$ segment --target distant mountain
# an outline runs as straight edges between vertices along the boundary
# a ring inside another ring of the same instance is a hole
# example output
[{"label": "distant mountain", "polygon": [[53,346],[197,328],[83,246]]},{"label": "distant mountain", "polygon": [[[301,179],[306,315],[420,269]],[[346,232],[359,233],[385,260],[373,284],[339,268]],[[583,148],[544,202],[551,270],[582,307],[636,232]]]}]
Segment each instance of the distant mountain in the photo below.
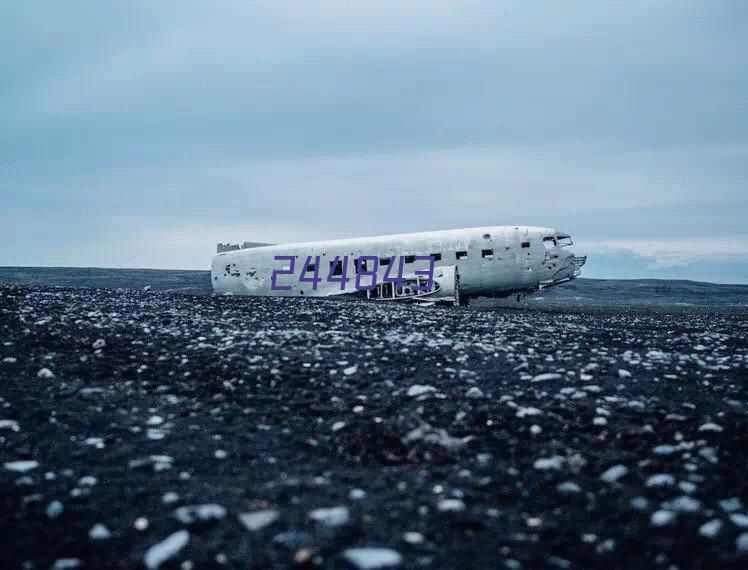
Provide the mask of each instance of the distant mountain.
[{"label": "distant mountain", "polygon": [[616,279],[640,279],[644,277],[651,279],[683,279],[716,283],[748,283],[748,252],[741,254],[713,254],[689,255],[666,252],[644,253],[625,248],[612,248],[601,245],[578,247],[579,253],[588,255],[587,263],[583,269],[583,276],[591,278]]}]

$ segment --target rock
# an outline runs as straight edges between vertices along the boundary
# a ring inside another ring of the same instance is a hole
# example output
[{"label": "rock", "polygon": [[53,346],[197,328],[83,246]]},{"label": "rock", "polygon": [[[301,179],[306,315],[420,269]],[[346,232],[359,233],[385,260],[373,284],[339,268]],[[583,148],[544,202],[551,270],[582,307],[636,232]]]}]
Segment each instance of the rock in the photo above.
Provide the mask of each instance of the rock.
[{"label": "rock", "polygon": [[17,421],[13,420],[3,419],[5,420],[0,420],[0,430],[10,430],[16,432],[20,431],[19,425]]},{"label": "rock", "polygon": [[664,504],[665,508],[671,510],[681,513],[690,513],[699,512],[701,505],[700,501],[688,496],[680,496]]},{"label": "rock", "polygon": [[48,518],[53,520],[59,517],[62,513],[64,509],[63,505],[60,501],[56,500],[49,503],[46,508],[45,512]]},{"label": "rock", "polygon": [[442,512],[457,512],[464,511],[466,507],[465,503],[459,499],[443,499],[437,503],[437,509]]},{"label": "rock", "polygon": [[549,458],[540,458],[536,460],[533,465],[535,469],[543,471],[556,470],[561,470],[564,464],[565,458],[561,456],[556,455]]},{"label": "rock", "polygon": [[90,539],[95,541],[108,539],[111,537],[111,533],[107,527],[100,523],[96,523],[89,531],[89,535]]},{"label": "rock", "polygon": [[701,525],[698,530],[699,535],[706,538],[713,538],[717,537],[720,532],[722,528],[723,524],[719,519],[713,519]]},{"label": "rock", "polygon": [[719,433],[723,431],[723,427],[715,423],[706,423],[699,426],[698,431],[701,432],[706,432]]},{"label": "rock", "polygon": [[576,483],[572,481],[566,481],[557,485],[556,490],[561,494],[565,494],[565,495],[578,493],[582,491],[581,487]]},{"label": "rock", "polygon": [[479,388],[475,386],[472,386],[466,393],[466,397],[468,398],[475,399],[479,399],[484,397],[485,395],[483,391]]},{"label": "rock", "polygon": [[290,550],[296,550],[310,547],[313,543],[313,539],[308,533],[290,530],[276,534],[273,538],[273,542],[276,546]]},{"label": "rock", "polygon": [[210,504],[205,504],[184,506],[177,509],[174,514],[175,518],[180,522],[187,525],[198,523],[205,523],[214,522],[225,517],[226,513],[226,509],[222,506],[217,504],[212,503]]},{"label": "rock", "polygon": [[743,506],[741,499],[738,497],[731,497],[731,498],[719,500],[718,503],[720,507],[724,511],[729,513],[741,510]]},{"label": "rock", "polygon": [[662,527],[671,525],[675,522],[677,518],[677,514],[675,512],[667,510],[659,510],[654,512],[651,516],[650,521],[651,525],[657,527]]},{"label": "rock", "polygon": [[162,503],[167,505],[172,504],[178,502],[180,498],[178,494],[172,491],[173,492],[168,492],[162,495],[161,499]]},{"label": "rock", "polygon": [[601,480],[607,483],[613,483],[617,481],[628,474],[629,470],[626,466],[620,464],[609,468],[600,475]]},{"label": "rock", "polygon": [[268,526],[277,520],[279,517],[278,511],[271,509],[265,509],[251,512],[241,513],[237,515],[239,520],[245,528],[251,531],[257,531]]},{"label": "rock", "polygon": [[629,378],[633,375],[628,370],[622,369],[618,369],[618,374],[619,378]]},{"label": "rock", "polygon": [[407,543],[412,545],[416,545],[421,544],[425,541],[424,535],[419,532],[411,531],[403,533],[403,540]]},{"label": "rock", "polygon": [[37,377],[41,379],[48,380],[54,379],[55,375],[52,371],[47,368],[41,368],[37,373]]},{"label": "rock", "polygon": [[352,548],[346,549],[343,553],[344,559],[356,568],[360,570],[375,570],[396,567],[402,564],[402,556],[396,551],[389,548],[362,547],[360,548]]},{"label": "rock", "polygon": [[69,570],[77,568],[81,568],[83,565],[80,559],[76,558],[60,558],[55,560],[51,567],[51,570]]},{"label": "rock", "polygon": [[350,520],[350,515],[348,509],[343,506],[338,506],[336,507],[315,509],[308,514],[309,518],[323,525],[335,527],[347,524]]},{"label": "rock", "polygon": [[7,462],[4,464],[4,468],[10,471],[20,473],[24,473],[30,471],[39,467],[39,462],[34,460],[18,460],[16,461]]},{"label": "rock", "polygon": [[162,541],[152,546],[145,552],[143,560],[145,567],[149,570],[157,569],[162,564],[177,555],[187,544],[190,536],[188,531],[184,530],[180,530],[172,534]]},{"label": "rock", "polygon": [[93,343],[92,347],[96,350],[102,349],[106,344],[105,340],[101,338],[99,338]]},{"label": "rock", "polygon": [[424,395],[429,393],[436,392],[436,388],[430,385],[424,385],[414,384],[407,389],[406,395],[413,398]]},{"label": "rock", "polygon": [[730,521],[736,526],[740,528],[748,528],[748,515],[743,514],[739,513],[733,513],[729,515]]},{"label": "rock", "polygon": [[672,475],[666,474],[657,474],[649,477],[645,482],[645,486],[649,488],[666,487],[675,485],[675,479]]},{"label": "rock", "polygon": [[554,373],[544,373],[534,376],[531,380],[531,382],[539,382],[553,380],[559,380],[563,378],[562,374]]}]

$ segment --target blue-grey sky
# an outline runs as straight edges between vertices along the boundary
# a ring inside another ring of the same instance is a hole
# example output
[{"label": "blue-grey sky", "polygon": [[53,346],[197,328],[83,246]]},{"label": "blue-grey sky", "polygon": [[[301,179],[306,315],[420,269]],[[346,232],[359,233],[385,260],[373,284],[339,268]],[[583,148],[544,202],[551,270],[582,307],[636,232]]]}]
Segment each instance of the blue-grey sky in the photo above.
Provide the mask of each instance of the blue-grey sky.
[{"label": "blue-grey sky", "polygon": [[587,276],[674,276],[748,283],[748,5],[741,1],[629,0],[625,2],[441,1],[103,2],[23,2],[2,8],[0,30],[0,265],[80,265],[207,268],[217,241],[287,241],[494,224],[530,224],[560,227],[595,256],[586,269]]}]

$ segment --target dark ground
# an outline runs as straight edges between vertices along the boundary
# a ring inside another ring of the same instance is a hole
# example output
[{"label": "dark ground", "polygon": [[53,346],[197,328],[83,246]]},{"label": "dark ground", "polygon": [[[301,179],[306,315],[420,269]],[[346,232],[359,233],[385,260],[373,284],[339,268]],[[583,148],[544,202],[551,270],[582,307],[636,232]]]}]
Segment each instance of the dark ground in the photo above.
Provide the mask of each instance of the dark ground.
[{"label": "dark ground", "polygon": [[156,554],[164,554],[166,567],[284,567],[294,565],[373,568],[388,561],[405,567],[568,568],[608,567],[717,568],[744,567],[748,553],[747,419],[746,374],[748,354],[745,288],[733,291],[738,300],[692,307],[679,298],[669,309],[661,303],[585,303],[567,290],[543,309],[513,310],[490,308],[445,309],[331,300],[230,298],[125,289],[119,290],[0,286],[0,552],[8,567],[90,567],[142,566],[147,551],[171,535],[173,550],[155,547],[147,560],[155,567]]}]

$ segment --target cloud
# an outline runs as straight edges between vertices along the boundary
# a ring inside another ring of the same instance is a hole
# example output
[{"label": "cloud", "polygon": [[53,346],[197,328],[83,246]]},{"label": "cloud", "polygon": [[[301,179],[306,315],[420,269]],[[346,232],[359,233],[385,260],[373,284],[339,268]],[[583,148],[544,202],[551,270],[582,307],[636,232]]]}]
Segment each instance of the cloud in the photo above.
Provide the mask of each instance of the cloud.
[{"label": "cloud", "polygon": [[[590,242],[625,243],[639,239],[662,245],[672,238],[696,252],[706,240],[742,239],[746,211],[748,86],[747,47],[737,25],[747,10],[737,3],[635,1],[615,4],[592,2],[569,6],[510,2],[458,2],[440,0],[425,2],[128,2],[127,7],[75,1],[58,6],[20,5],[0,23],[1,78],[0,199],[0,263],[69,263],[204,266],[213,244],[219,236],[278,241],[501,223],[525,223],[559,226]],[[53,233],[53,240],[41,235],[40,225]]]}]

